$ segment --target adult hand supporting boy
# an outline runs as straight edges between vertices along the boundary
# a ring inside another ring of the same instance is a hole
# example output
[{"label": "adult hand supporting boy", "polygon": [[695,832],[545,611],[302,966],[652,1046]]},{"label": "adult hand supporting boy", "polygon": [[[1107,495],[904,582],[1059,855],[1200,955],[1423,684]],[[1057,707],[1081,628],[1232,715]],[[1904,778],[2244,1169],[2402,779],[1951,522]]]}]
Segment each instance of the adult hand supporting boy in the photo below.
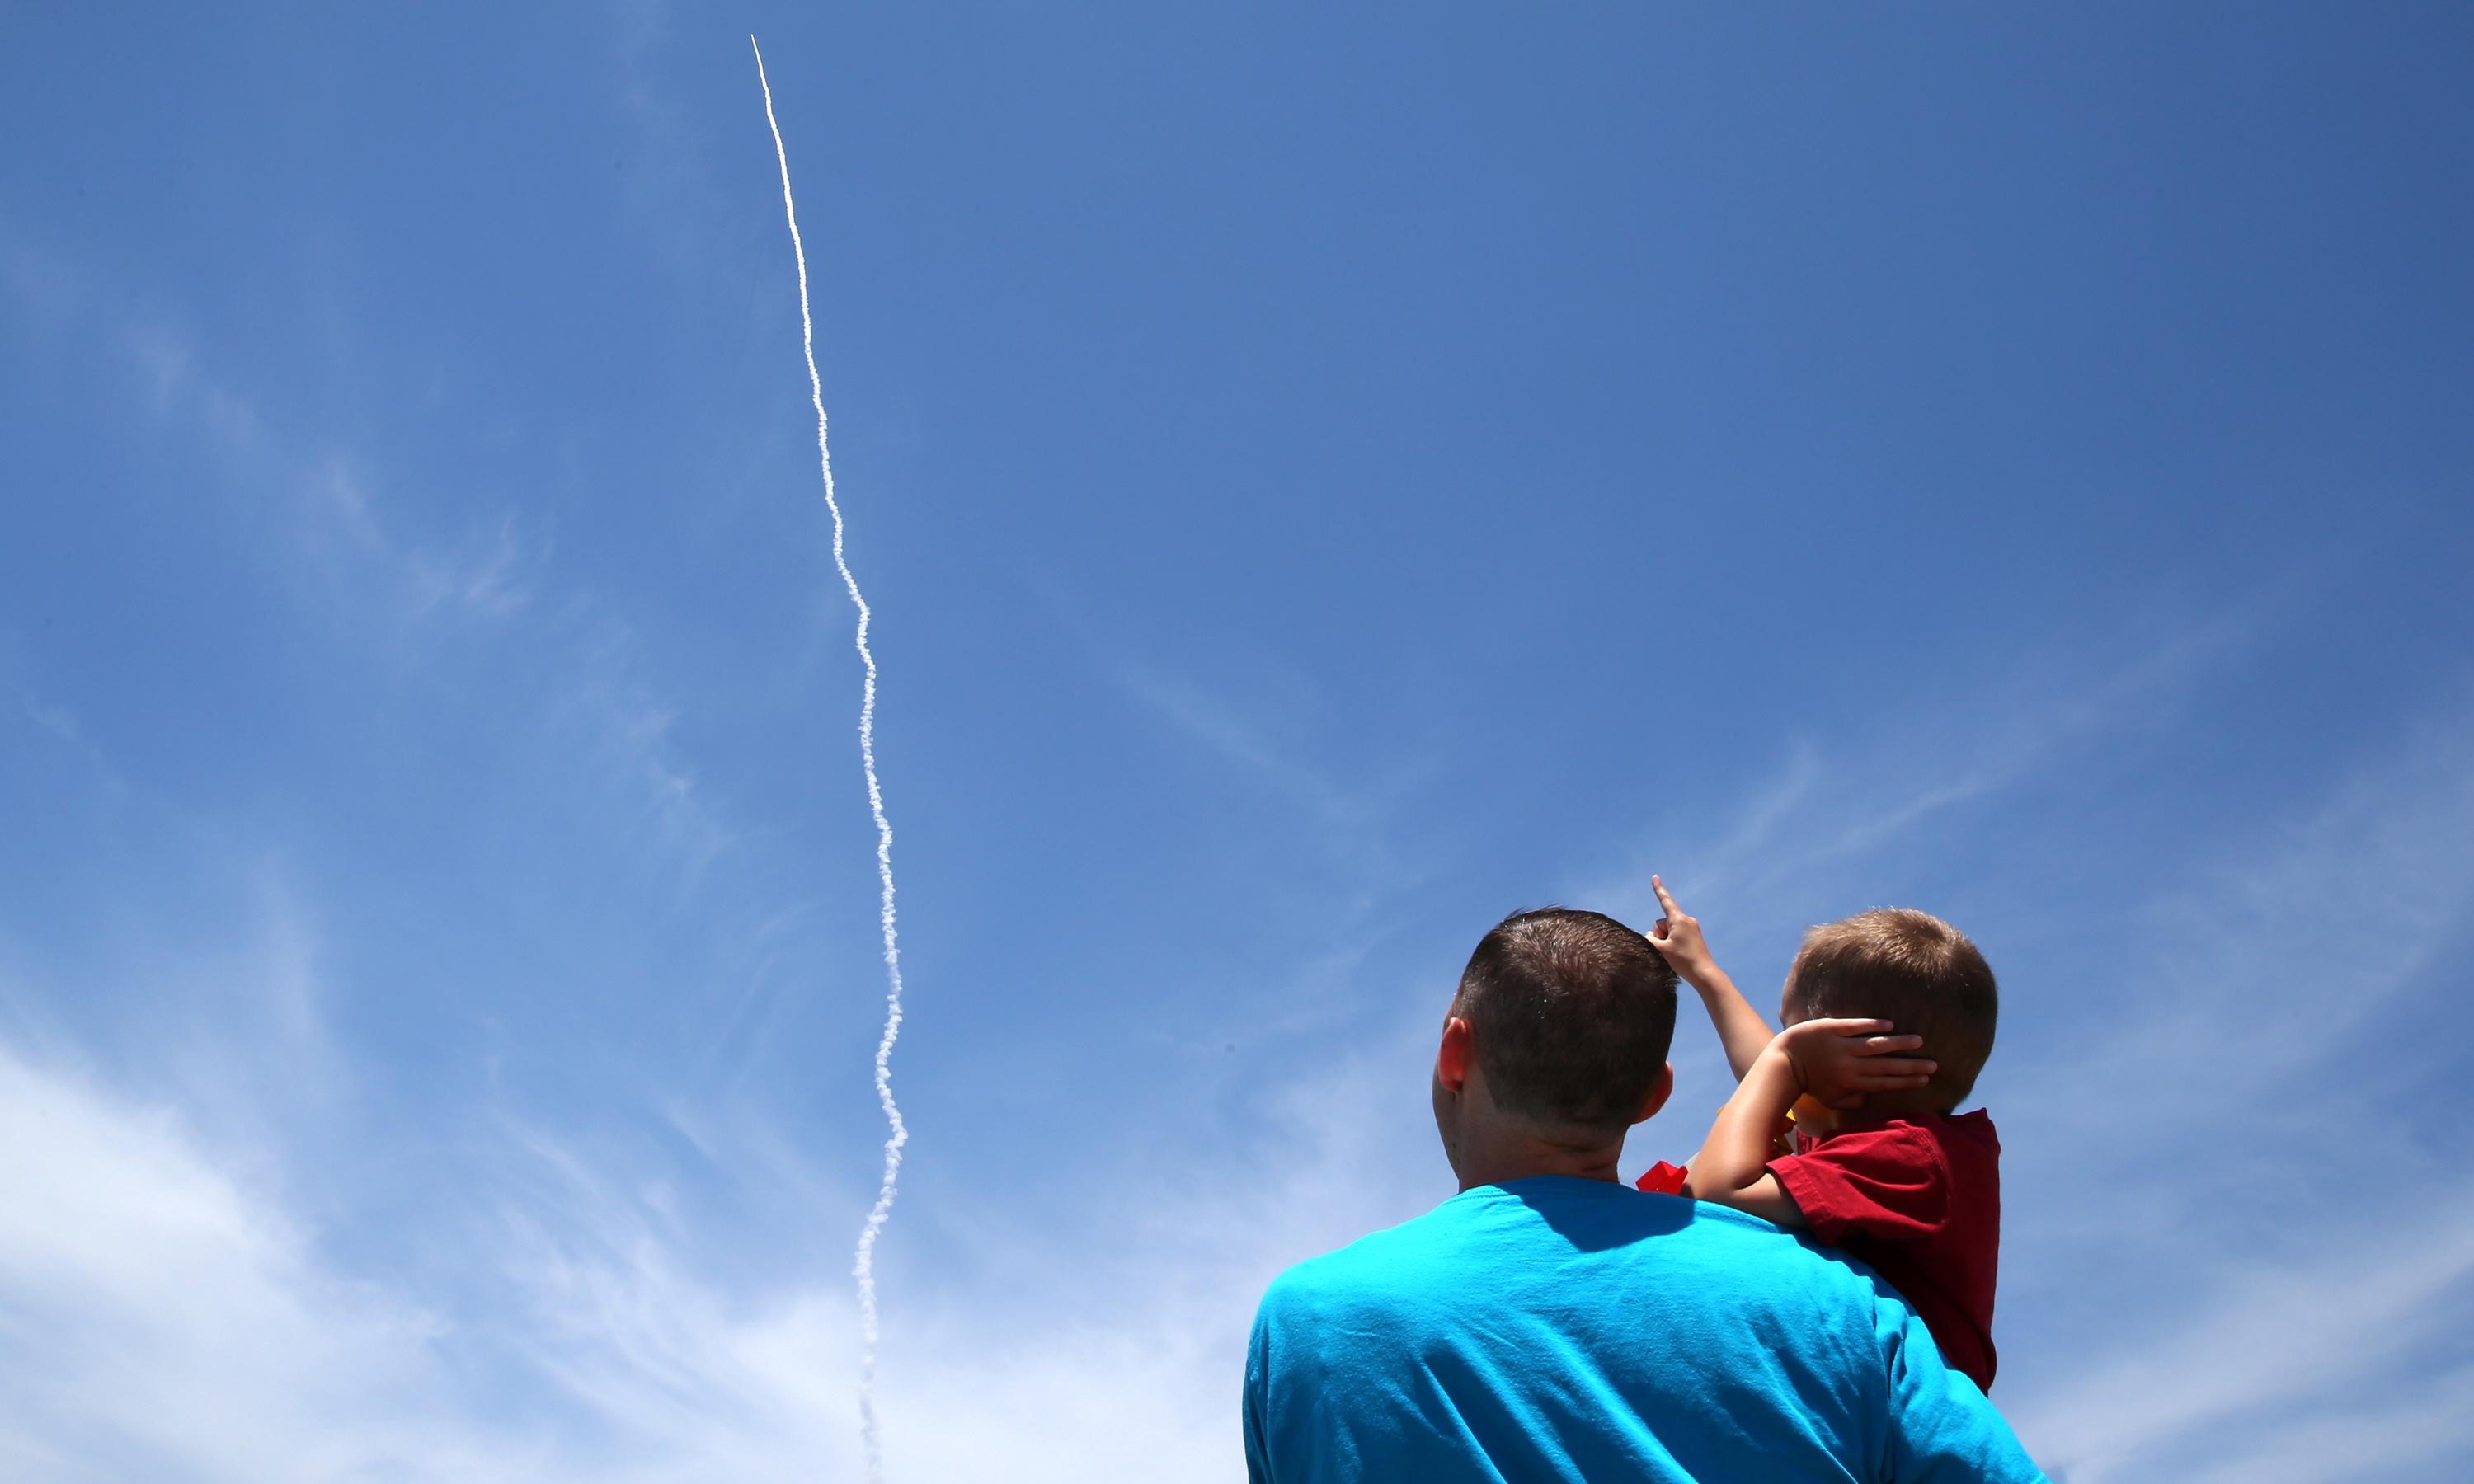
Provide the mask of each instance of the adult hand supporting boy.
[{"label": "adult hand supporting boy", "polygon": [[1773,1039],[1771,1024],[1752,1007],[1712,958],[1698,920],[1682,909],[1655,874],[1651,882],[1664,914],[1654,926],[1647,939],[1685,982],[1698,993],[1723,1044],[1733,1072],[1741,1081]]},{"label": "adult hand supporting boy", "polygon": [[1805,1215],[1766,1168],[1783,1120],[1800,1096],[1807,1094],[1834,1109],[1859,1108],[1867,1093],[1921,1087],[1928,1083],[1936,1064],[1925,1059],[1898,1054],[1921,1048],[1920,1036],[1887,1034],[1895,1028],[1887,1020],[1818,1018],[1800,1022],[1773,1037],[1755,1059],[1687,1168],[1684,1195],[1719,1203],[1792,1229],[1806,1226]]}]

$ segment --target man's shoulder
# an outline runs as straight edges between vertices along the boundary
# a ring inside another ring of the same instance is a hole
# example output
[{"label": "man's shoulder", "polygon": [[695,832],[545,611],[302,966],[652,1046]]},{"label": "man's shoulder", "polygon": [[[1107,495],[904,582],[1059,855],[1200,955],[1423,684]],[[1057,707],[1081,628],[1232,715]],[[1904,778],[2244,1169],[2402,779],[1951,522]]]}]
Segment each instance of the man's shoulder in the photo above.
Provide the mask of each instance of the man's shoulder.
[{"label": "man's shoulder", "polygon": [[1282,1271],[1268,1287],[1260,1305],[1266,1316],[1322,1310],[1334,1303],[1363,1302],[1373,1297],[1409,1288],[1451,1245],[1443,1230],[1452,1224],[1445,1210],[1450,1202],[1391,1228],[1376,1231],[1340,1248],[1304,1260]]},{"label": "man's shoulder", "polygon": [[1722,1287],[1794,1302],[1841,1286],[1848,1301],[1868,1295],[1871,1277],[1767,1221],[1722,1206],[1610,1185],[1603,1190],[1480,1188],[1446,1201],[1427,1212],[1286,1269],[1273,1281],[1261,1302],[1266,1319],[1329,1319],[1338,1312],[1422,1304],[1440,1282],[1465,1288],[1477,1269],[1482,1286],[1497,1287],[1533,1254],[1559,1266],[1577,1252],[1589,1255],[1588,1266],[1615,1284],[1665,1282],[1689,1272],[1723,1278]]}]

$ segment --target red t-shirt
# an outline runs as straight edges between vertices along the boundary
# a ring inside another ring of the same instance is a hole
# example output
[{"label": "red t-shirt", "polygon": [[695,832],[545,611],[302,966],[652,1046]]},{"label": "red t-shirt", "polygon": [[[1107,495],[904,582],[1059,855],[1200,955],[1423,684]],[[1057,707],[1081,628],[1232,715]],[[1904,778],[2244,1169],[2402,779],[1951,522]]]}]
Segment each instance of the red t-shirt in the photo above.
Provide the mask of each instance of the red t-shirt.
[{"label": "red t-shirt", "polygon": [[1995,1301],[2000,1219],[1999,1141],[1988,1113],[1979,1111],[1963,1115],[1923,1115],[1855,1124],[1819,1138],[1799,1133],[1796,1154],[1772,1160],[1767,1166],[1799,1209],[1816,1240],[1840,1247],[1871,1266],[1908,1300],[1934,1336],[1947,1364],[1990,1390],[1997,1359],[1990,1332]]}]

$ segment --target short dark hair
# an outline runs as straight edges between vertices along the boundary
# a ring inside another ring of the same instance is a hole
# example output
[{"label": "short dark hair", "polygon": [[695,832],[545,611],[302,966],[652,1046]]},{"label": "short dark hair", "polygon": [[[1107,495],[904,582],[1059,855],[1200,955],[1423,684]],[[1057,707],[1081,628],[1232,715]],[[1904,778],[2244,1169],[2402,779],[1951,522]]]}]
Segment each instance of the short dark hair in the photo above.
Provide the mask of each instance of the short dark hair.
[{"label": "short dark hair", "polygon": [[1953,924],[1918,910],[1880,908],[1808,929],[1789,974],[1783,1000],[1797,1017],[1866,1017],[1892,1020],[1896,1033],[1923,1036],[1923,1054],[1938,1064],[1928,1091],[1932,1102],[1953,1108],[1968,1095],[1993,1047],[1998,1020],[1998,989],[1993,971],[1977,947]]},{"label": "short dark hair", "polygon": [[1450,1013],[1467,1021],[1473,1031],[1477,1063],[1496,1104],[1508,1113],[1547,1123],[1617,1132],[1632,1125],[1661,1075],[1670,1047],[1677,1003],[1677,973],[1640,934],[1601,913],[1549,906],[1508,916],[1482,938],[1464,971]]}]

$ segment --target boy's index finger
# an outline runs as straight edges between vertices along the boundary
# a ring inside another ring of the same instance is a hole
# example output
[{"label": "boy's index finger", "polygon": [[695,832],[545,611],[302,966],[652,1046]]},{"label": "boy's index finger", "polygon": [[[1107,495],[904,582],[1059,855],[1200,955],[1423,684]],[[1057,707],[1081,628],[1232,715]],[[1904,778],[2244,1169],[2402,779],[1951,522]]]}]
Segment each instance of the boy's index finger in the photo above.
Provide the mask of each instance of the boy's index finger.
[{"label": "boy's index finger", "polygon": [[1658,874],[1653,874],[1652,880],[1653,889],[1661,903],[1670,918],[1681,915],[1681,910],[1665,887]]}]

